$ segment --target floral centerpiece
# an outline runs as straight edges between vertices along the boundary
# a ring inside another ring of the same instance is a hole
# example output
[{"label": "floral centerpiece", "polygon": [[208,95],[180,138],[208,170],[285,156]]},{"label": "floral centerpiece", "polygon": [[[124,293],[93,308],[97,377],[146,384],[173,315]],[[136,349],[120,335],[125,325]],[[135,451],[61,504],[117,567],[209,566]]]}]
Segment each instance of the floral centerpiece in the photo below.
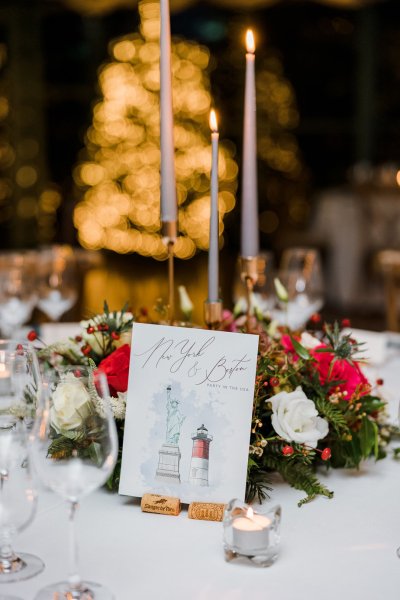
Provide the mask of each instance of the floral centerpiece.
[{"label": "floral centerpiece", "polygon": [[[372,457],[378,460],[386,455],[385,449],[393,431],[386,421],[385,401],[379,396],[381,381],[369,382],[355,357],[360,355],[360,345],[337,324],[319,327],[319,315],[312,316],[309,330],[293,332],[284,327],[278,327],[268,319],[259,314],[252,322],[252,331],[260,336],[248,465],[247,500],[264,499],[269,491],[269,473],[276,470],[291,485],[305,492],[306,496],[299,504],[306,502],[319,495],[330,497],[334,494],[319,481],[315,471],[317,466],[357,468],[362,460]],[[135,316],[124,308],[120,311],[110,311],[106,303],[103,313],[81,323],[82,333],[73,339],[40,348],[38,357],[50,365],[65,364],[95,365],[106,374],[111,394],[110,400],[117,426],[120,444],[119,460],[113,474],[108,481],[108,488],[118,490],[129,370],[131,331]],[[245,316],[225,312],[221,328],[232,331],[244,330]],[[63,409],[74,422],[80,413],[80,406],[63,404]],[[57,421],[57,429],[60,439],[70,437]],[[144,310],[136,319],[145,322],[149,319]],[[35,332],[30,333],[31,342],[37,337]],[[342,327],[350,325],[344,320]]]}]

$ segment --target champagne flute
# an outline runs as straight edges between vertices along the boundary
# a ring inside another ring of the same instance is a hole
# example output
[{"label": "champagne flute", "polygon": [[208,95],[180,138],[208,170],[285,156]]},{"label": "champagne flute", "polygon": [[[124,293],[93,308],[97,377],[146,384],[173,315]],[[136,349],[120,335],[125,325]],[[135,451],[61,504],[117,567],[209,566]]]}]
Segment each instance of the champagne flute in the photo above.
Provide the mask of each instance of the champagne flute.
[{"label": "champagne flute", "polygon": [[31,438],[33,464],[39,477],[45,485],[67,501],[69,505],[70,537],[70,567],[68,580],[50,585],[38,592],[35,600],[52,600],[56,597],[60,600],[109,600],[113,598],[112,593],[98,583],[83,581],[79,573],[75,529],[75,516],[80,500],[105,483],[114,468],[118,451],[118,441],[115,423],[109,403],[109,391],[105,374],[96,369],[80,366],[71,366],[47,372],[43,377],[43,392]]}]

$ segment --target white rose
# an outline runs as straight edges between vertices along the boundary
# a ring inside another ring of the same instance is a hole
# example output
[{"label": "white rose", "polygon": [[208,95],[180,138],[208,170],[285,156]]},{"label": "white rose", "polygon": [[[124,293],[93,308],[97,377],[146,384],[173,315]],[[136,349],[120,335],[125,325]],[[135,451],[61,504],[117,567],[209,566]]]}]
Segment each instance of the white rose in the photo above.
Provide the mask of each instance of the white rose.
[{"label": "white rose", "polygon": [[273,411],[272,418],[272,424],[277,434],[289,442],[303,443],[313,448],[317,446],[318,440],[323,438],[327,435],[329,427],[328,422],[324,419],[319,417],[314,402],[306,397],[300,385],[294,392],[281,392],[272,397],[269,401],[271,402]]},{"label": "white rose", "polygon": [[66,430],[72,430],[80,427],[84,418],[89,415],[89,409],[90,395],[82,382],[71,373],[68,373],[62,381],[58,385],[52,395],[53,405],[51,409],[51,418],[52,424],[57,431]]}]

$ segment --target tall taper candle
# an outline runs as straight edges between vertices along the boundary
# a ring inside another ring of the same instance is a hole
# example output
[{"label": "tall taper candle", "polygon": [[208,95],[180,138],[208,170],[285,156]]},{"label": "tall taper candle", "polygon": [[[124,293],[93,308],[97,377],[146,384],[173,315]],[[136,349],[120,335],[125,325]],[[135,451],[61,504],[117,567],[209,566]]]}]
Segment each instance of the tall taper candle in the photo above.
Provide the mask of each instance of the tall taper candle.
[{"label": "tall taper candle", "polygon": [[176,184],[175,179],[174,155],[173,120],[172,97],[171,70],[171,40],[170,23],[169,0],[160,0],[160,138],[161,160],[161,220],[163,223],[168,222],[176,222],[177,218]]},{"label": "tall taper candle", "polygon": [[241,244],[241,257],[256,257],[259,252],[258,206],[257,179],[257,160],[256,137],[256,102],[255,79],[255,45],[252,31],[248,30],[246,36],[246,67],[244,113],[243,147],[242,186]]},{"label": "tall taper candle", "polygon": [[210,215],[209,250],[208,261],[208,302],[217,302],[219,299],[219,225],[218,202],[218,145],[219,135],[216,114],[214,110],[210,111],[210,121],[212,148],[211,175],[211,192]]}]

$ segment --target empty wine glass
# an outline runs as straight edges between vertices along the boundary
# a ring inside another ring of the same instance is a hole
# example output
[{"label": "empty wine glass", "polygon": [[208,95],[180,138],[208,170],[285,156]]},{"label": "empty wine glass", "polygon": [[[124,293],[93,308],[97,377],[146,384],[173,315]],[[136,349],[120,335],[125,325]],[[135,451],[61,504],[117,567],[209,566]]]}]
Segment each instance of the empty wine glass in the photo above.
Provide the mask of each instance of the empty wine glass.
[{"label": "empty wine glass", "polygon": [[287,302],[282,302],[282,299],[277,298],[277,308],[272,312],[275,319],[293,329],[297,329],[305,324],[312,314],[319,311],[323,305],[323,280],[320,256],[317,249],[309,248],[291,248],[284,251],[278,274],[278,278],[287,291],[288,297]]},{"label": "empty wine glass", "polygon": [[44,568],[44,563],[40,558],[34,555],[20,552],[16,553],[13,549],[13,540],[16,535],[30,525],[36,512],[37,504],[37,492],[31,474],[26,429],[15,425],[8,428],[0,428],[0,583],[7,583],[21,581],[32,577],[40,573]]},{"label": "empty wine glass", "polygon": [[11,336],[25,323],[29,321],[37,299],[36,290],[36,272],[34,266],[34,253],[24,253],[6,253],[1,255],[0,264],[0,327],[4,336]]},{"label": "empty wine glass", "polygon": [[39,281],[39,296],[37,304],[38,308],[49,317],[52,321],[56,321],[75,304],[77,298],[76,283],[76,263],[74,253],[72,248],[68,246],[51,246],[53,247],[43,249],[40,254],[39,268],[40,272]]},{"label": "empty wine glass", "polygon": [[108,402],[109,392],[106,378],[103,372],[80,366],[76,366],[48,372],[43,377],[43,393],[31,437],[32,457],[36,472],[44,484],[63,498],[69,502],[70,538],[70,570],[68,580],[47,586],[37,594],[36,600],[70,599],[79,600],[107,600],[113,597],[107,589],[96,583],[83,581],[79,574],[77,559],[77,548],[74,523],[79,501],[106,482],[113,469],[117,458],[118,444],[115,422]]},{"label": "empty wine glass", "polygon": [[14,552],[12,546],[13,538],[30,524],[36,511],[37,496],[30,472],[27,442],[27,425],[31,424],[33,414],[39,389],[38,366],[34,352],[26,345],[10,340],[2,340],[0,344],[0,584],[27,579],[41,572],[45,566],[40,558],[30,554]]}]

